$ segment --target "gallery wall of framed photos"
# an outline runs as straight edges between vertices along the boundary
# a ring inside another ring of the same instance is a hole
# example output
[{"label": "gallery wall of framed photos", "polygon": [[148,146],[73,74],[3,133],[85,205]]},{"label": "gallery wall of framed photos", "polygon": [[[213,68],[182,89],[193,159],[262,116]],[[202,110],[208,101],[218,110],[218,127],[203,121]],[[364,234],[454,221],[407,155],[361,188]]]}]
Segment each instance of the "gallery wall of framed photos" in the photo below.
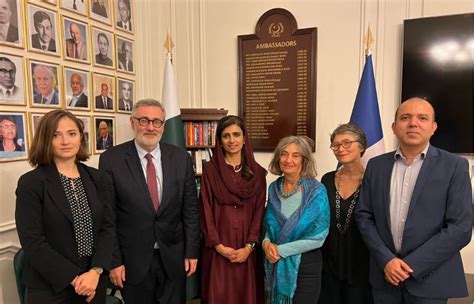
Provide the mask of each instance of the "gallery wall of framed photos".
[{"label": "gallery wall of framed photos", "polygon": [[35,128],[44,114],[55,109],[67,109],[79,117],[83,123],[91,154],[98,154],[116,143],[116,132],[115,117],[122,115],[129,115],[136,95],[134,57],[135,53],[133,0],[0,0],[0,8],[5,11],[0,14],[0,163],[27,159],[27,153],[35,132]]}]

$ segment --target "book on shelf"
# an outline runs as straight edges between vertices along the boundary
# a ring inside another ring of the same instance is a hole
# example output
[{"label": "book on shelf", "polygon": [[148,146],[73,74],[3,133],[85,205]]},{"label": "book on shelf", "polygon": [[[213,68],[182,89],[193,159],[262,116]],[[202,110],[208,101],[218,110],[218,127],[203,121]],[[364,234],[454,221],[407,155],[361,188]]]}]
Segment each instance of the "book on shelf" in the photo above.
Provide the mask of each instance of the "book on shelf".
[{"label": "book on shelf", "polygon": [[217,121],[201,121],[197,122],[189,121],[185,121],[184,124],[184,129],[186,136],[186,144],[188,147],[197,146],[215,146],[215,132],[217,125]]}]

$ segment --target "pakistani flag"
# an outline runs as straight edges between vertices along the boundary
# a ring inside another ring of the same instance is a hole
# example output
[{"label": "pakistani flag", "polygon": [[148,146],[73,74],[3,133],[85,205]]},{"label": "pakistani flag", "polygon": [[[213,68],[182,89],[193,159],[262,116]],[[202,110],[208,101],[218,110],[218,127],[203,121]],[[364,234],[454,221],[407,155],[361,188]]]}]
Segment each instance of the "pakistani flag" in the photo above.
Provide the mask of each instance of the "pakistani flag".
[{"label": "pakistani flag", "polygon": [[171,61],[171,54],[168,52],[165,64],[162,97],[162,101],[166,111],[166,122],[164,132],[161,140],[166,143],[174,145],[185,149],[185,145],[183,123],[181,118],[181,114],[177,96],[177,91],[173,67]]}]

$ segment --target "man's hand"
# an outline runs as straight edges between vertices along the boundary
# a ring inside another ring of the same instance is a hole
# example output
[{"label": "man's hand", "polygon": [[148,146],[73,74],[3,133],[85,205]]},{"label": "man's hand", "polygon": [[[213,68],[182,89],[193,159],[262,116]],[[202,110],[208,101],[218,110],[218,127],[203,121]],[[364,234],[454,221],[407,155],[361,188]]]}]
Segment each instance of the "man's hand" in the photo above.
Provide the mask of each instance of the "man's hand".
[{"label": "man's hand", "polygon": [[245,247],[235,250],[234,251],[231,255],[231,257],[230,261],[233,263],[241,263],[245,262],[252,251],[253,250],[246,246]]},{"label": "man's hand", "polygon": [[88,270],[90,271],[84,273],[77,277],[77,278],[74,285],[75,291],[78,295],[87,296],[91,301],[93,297],[94,297],[100,276],[95,270]]},{"label": "man's hand", "polygon": [[196,270],[198,261],[198,259],[189,259],[185,258],[184,264],[187,277],[191,276]]},{"label": "man's hand", "polygon": [[231,261],[232,261],[232,255],[235,251],[235,249],[230,247],[227,247],[221,244],[215,246],[215,249],[218,253]]},{"label": "man's hand", "polygon": [[384,268],[385,278],[391,285],[398,286],[402,282],[409,278],[413,272],[409,265],[405,263],[402,259],[394,258],[386,264]]},{"label": "man's hand", "polygon": [[115,268],[110,271],[109,277],[112,283],[113,284],[118,287],[121,288],[123,288],[123,282],[126,281],[125,271],[125,267],[126,266],[122,265]]},{"label": "man's hand", "polygon": [[271,264],[276,263],[281,257],[279,254],[278,250],[277,245],[267,240],[265,240],[262,246],[265,253],[266,257]]}]

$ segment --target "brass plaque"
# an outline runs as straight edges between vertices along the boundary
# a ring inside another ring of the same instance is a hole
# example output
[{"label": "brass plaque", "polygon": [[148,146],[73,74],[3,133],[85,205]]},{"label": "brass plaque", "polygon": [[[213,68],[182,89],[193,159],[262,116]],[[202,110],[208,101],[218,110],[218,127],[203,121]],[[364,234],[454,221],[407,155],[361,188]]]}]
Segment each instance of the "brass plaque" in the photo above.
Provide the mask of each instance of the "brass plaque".
[{"label": "brass plaque", "polygon": [[267,11],[257,22],[255,34],[238,36],[239,68],[239,115],[245,120],[253,149],[257,151],[268,151],[274,149],[282,137],[293,135],[305,135],[315,140],[316,88],[317,28],[298,29],[296,20],[290,12],[284,9],[278,8]]}]

